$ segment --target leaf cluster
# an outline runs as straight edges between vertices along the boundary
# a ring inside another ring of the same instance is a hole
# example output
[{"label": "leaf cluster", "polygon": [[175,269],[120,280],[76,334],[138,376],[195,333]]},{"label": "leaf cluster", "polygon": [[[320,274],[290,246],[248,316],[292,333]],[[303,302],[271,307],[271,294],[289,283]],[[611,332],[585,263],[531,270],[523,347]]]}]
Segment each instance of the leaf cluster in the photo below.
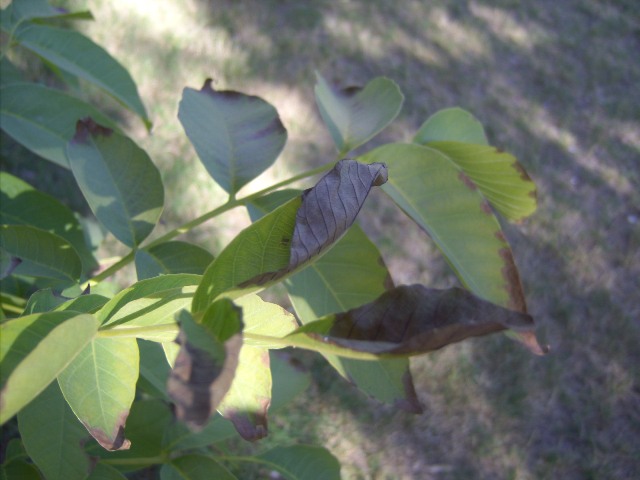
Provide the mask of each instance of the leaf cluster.
[{"label": "leaf cluster", "polygon": [[[152,127],[131,75],[103,49],[78,32],[53,26],[58,19],[91,19],[90,12],[62,12],[39,0],[11,3],[2,13],[2,27],[11,45],[35,55],[70,87],[65,91],[26,81],[3,52],[0,119],[3,131],[40,157],[70,170],[100,226],[130,251],[110,267],[102,267],[84,220],[66,206],[9,173],[0,173],[2,204],[0,217],[1,333],[0,422],[17,422],[20,436],[8,445],[2,475],[52,479],[123,478],[126,472],[160,464],[160,478],[235,478],[226,465],[248,461],[291,478],[339,478],[339,463],[325,448],[300,445],[279,447],[249,458],[213,453],[212,447],[235,435],[255,441],[268,435],[268,414],[307,386],[309,379],[273,352],[292,346],[318,352],[346,379],[377,400],[417,414],[422,411],[411,377],[408,358],[475,336],[507,331],[537,355],[546,351],[537,342],[514,259],[496,215],[517,223],[536,209],[535,186],[515,158],[489,144],[481,123],[469,113],[457,108],[438,111],[423,123],[410,143],[389,143],[349,159],[349,155],[387,127],[399,113],[405,98],[394,81],[378,77],[362,88],[337,89],[317,73],[315,103],[336,147],[336,159],[251,195],[239,197],[242,188],[273,165],[286,145],[287,131],[274,107],[261,98],[236,91],[216,91],[207,79],[201,89],[184,88],[177,116],[207,172],[228,194],[227,202],[163,235],[153,235],[163,213],[165,194],[161,176],[149,155],[125,134],[117,122],[78,95],[80,79],[104,91]],[[423,285],[395,285],[377,247],[357,224],[362,206],[373,191],[381,190],[435,242],[462,285],[439,291]],[[247,208],[253,223],[217,253],[174,238],[233,208]],[[114,294],[100,287],[126,264],[134,262],[138,281]],[[279,282],[285,286],[295,312],[262,299],[257,293]],[[304,191],[283,188],[319,173],[325,176]]]}]

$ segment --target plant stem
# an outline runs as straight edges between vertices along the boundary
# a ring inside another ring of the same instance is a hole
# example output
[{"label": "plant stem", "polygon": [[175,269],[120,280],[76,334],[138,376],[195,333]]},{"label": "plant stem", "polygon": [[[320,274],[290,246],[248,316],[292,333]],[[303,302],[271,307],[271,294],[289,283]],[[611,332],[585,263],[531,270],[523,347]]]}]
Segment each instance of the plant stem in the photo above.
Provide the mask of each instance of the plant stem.
[{"label": "plant stem", "polygon": [[[329,163],[316,168],[302,173],[277,183],[240,199],[236,199],[232,196],[222,205],[194,219],[150,242],[146,247],[151,247],[170,240],[189,231],[205,222],[230,210],[238,206],[244,205],[254,199],[300,180],[326,171],[333,167],[333,163]],[[123,257],[117,262],[80,286],[83,290],[89,285],[95,285],[99,283],[115,273],[128,264],[134,259],[135,249]]]},{"label": "plant stem", "polygon": [[100,462],[111,465],[119,465],[146,466],[150,466],[158,464],[163,464],[167,462],[168,458],[164,456],[158,456],[154,457],[125,458],[106,458],[100,459]]},{"label": "plant stem", "polygon": [[111,338],[118,337],[140,337],[157,336],[163,334],[174,335],[174,338],[178,333],[178,327],[174,322],[169,324],[165,324],[137,327],[117,327],[109,329],[99,330],[97,336],[100,337],[107,337]]}]

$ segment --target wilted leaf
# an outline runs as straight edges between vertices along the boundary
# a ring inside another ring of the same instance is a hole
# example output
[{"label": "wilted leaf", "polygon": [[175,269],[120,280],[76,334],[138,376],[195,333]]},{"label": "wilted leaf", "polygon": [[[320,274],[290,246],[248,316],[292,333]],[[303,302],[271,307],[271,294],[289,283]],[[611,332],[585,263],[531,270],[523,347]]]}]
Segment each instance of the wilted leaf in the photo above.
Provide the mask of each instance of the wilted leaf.
[{"label": "wilted leaf", "polygon": [[204,314],[200,322],[196,323],[188,312],[183,310],[179,315],[180,331],[177,341],[181,346],[167,384],[168,394],[175,404],[177,417],[192,428],[197,429],[205,425],[230,388],[238,362],[238,357],[242,342],[241,332],[243,327],[240,309],[227,299],[222,299],[212,304]]},{"label": "wilted leaf", "polygon": [[340,355],[353,356],[358,352],[388,356],[408,356],[426,353],[465,339],[510,329],[516,332],[533,334],[534,328],[533,319],[527,314],[509,310],[484,300],[463,289],[455,288],[444,290],[430,289],[421,285],[397,287],[386,292],[373,302],[349,311],[329,316],[300,328],[288,337],[294,345],[309,348],[311,344],[304,345],[300,335],[305,334],[316,342],[319,348],[334,347],[345,349]]},{"label": "wilted leaf", "polygon": [[179,109],[178,117],[184,128],[200,159],[211,176],[224,190],[233,195],[241,188],[268,168],[276,159],[284,146],[287,136],[286,130],[282,124],[275,108],[261,98],[233,91],[215,91],[209,78],[200,91],[185,87]]},{"label": "wilted leaf", "polygon": [[390,124],[398,114],[404,101],[404,97],[395,83],[387,78],[380,77],[369,82],[364,88],[354,87],[341,90],[335,88],[328,84],[320,74],[316,72],[317,82],[315,90],[316,101],[321,115],[332,137],[340,156],[344,156],[350,151],[363,144]]},{"label": "wilted leaf", "polygon": [[142,249],[137,250],[135,256],[135,263],[137,275],[139,280],[150,278],[160,275],[171,274],[203,274],[207,267],[214,259],[213,255],[206,250],[196,245],[190,243],[179,241],[170,241]]},{"label": "wilted leaf", "polygon": [[67,143],[74,135],[77,119],[90,117],[101,124],[116,129],[116,123],[91,105],[59,90],[42,85],[22,82],[3,85],[0,89],[2,100],[0,107],[0,124],[2,129],[18,142],[36,154],[64,168],[69,168],[66,152]]},{"label": "wilted leaf", "polygon": [[[372,301],[392,285],[391,278],[378,250],[358,225],[354,224],[340,240],[323,256],[286,280],[285,285],[297,315],[303,324],[329,314],[344,311]],[[342,376],[366,393],[385,403],[392,404],[404,410],[416,413],[423,412],[417,397],[410,372],[408,359],[400,358],[372,360],[358,360],[325,353],[325,357]],[[294,190],[283,190],[255,199],[248,207],[251,218],[254,222],[300,192]],[[246,343],[254,343],[249,339],[245,339]],[[279,390],[274,389],[274,396]]]},{"label": "wilted leaf", "polygon": [[139,352],[135,338],[104,338],[98,337],[93,340],[69,365],[58,377],[58,381],[65,398],[76,415],[95,439],[107,450],[129,449],[130,441],[125,439],[124,428],[134,398],[139,371]]},{"label": "wilted leaf", "polygon": [[99,324],[93,316],[74,312],[49,312],[45,313],[30,315],[7,321],[0,325],[0,384],[2,388],[0,395],[0,423],[4,423],[45,389],[56,377],[83,349],[95,335]]},{"label": "wilted leaf", "polygon": [[26,23],[18,28],[14,38],[25,48],[35,53],[48,62],[71,74],[88,81],[102,89],[131,111],[141,117],[148,130],[152,126],[147,116],[144,106],[138,94],[136,86],[128,71],[101,47],[83,35],[73,30],[53,27],[31,23]]},{"label": "wilted leaf", "polygon": [[85,480],[92,466],[89,456],[84,450],[83,445],[90,436],[69,407],[60,390],[57,382],[54,382],[18,414],[18,424],[21,436],[28,454],[44,475],[47,480]]},{"label": "wilted leaf", "polygon": [[22,275],[53,280],[67,286],[79,280],[82,270],[81,261],[77,253],[70,243],[57,235],[38,228],[25,225],[0,225],[0,249],[10,256],[19,260],[10,273],[16,275]]},{"label": "wilted leaf", "polygon": [[416,134],[413,141],[419,144],[426,144],[436,141],[450,141],[481,145],[488,145],[488,143],[484,129],[480,121],[470,113],[458,107],[454,107],[438,111],[425,121]]},{"label": "wilted leaf", "polygon": [[285,336],[297,328],[295,317],[278,305],[266,302],[256,295],[248,295],[234,302],[242,308],[244,327],[243,334],[245,341],[240,351],[236,373],[230,388],[217,410],[226,418],[230,419],[241,436],[246,440],[259,440],[267,435],[267,411],[271,404],[272,381],[270,366],[269,348],[282,347],[282,345],[272,345],[262,340],[248,342],[247,338],[253,335],[264,336],[268,338]]},{"label": "wilted leaf", "polygon": [[385,166],[381,164],[364,165],[351,160],[342,160],[312,188],[303,193],[302,200],[295,198],[246,228],[220,254],[207,270],[195,295],[192,310],[196,312],[203,311],[217,296],[236,288],[246,293],[276,283],[327,251],[347,230],[353,223],[372,187],[384,183],[387,179]]},{"label": "wilted leaf", "polygon": [[[393,287],[390,275],[376,247],[358,226],[354,225],[340,241],[325,255],[317,261],[289,278],[285,284],[293,305],[300,320],[305,324],[326,315],[348,310],[374,300],[388,288]],[[393,404],[407,411],[418,413],[422,411],[412,382],[408,359],[381,359],[377,361],[350,359],[328,354],[324,355],[339,373],[363,391],[383,402]]]},{"label": "wilted leaf", "polygon": [[164,191],[160,173],[144,150],[139,147],[129,138],[97,124],[90,118],[78,121],[75,135],[68,145],[67,150],[68,160],[75,178],[96,217],[112,234],[127,246],[132,247],[137,245],[149,235],[155,226],[163,209]]},{"label": "wilted leaf", "polygon": [[277,447],[258,455],[258,458],[267,462],[287,480],[341,480],[340,464],[336,458],[325,448],[315,446],[299,445],[285,447]]}]

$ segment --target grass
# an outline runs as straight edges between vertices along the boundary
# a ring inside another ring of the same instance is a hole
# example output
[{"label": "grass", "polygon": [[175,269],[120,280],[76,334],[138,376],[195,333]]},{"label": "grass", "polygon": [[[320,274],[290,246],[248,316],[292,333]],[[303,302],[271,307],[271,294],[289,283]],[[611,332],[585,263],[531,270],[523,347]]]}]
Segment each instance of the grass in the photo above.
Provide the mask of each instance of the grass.
[{"label": "grass", "polygon": [[[198,163],[175,116],[183,86],[200,87],[205,78],[213,76],[217,87],[260,95],[277,107],[289,132],[289,142],[278,164],[247,188],[253,191],[334,157],[330,137],[321,124],[313,99],[314,69],[342,85],[363,84],[379,74],[396,80],[407,98],[402,114],[378,141],[408,140],[430,113],[455,104],[473,112],[485,124],[491,142],[517,155],[539,186],[539,211],[522,225],[505,227],[521,271],[530,309],[553,353],[543,358],[532,357],[506,338],[498,336],[467,342],[412,361],[416,387],[427,413],[413,417],[368,400],[338,378],[319,358],[301,355],[315,378],[308,392],[271,420],[273,442],[322,442],[342,461],[344,478],[389,479],[640,479],[640,205],[638,155],[640,148],[640,66],[636,57],[640,47],[640,6],[634,1],[581,0],[521,2],[511,0],[435,1],[185,1],[136,2],[95,0],[67,2],[92,9],[97,21],[79,26],[130,69],[154,122],[153,136],[146,135],[140,121],[126,117],[132,135],[161,168],[168,193],[165,228],[171,228],[222,203],[223,196]],[[380,198],[364,212],[363,227],[378,243],[397,283],[423,283],[445,287],[454,281],[433,245],[389,204]],[[190,234],[189,239],[216,252],[248,222],[247,216],[236,210]],[[44,189],[57,187],[38,165],[22,172],[40,180]],[[115,242],[108,242],[105,251],[113,252]]]}]

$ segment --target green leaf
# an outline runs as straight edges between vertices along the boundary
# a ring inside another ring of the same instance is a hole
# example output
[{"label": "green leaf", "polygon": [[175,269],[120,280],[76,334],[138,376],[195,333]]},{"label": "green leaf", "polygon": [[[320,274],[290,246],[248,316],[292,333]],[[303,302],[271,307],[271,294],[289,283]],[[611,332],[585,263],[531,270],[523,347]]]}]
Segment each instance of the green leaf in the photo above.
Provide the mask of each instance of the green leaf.
[{"label": "green leaf", "polygon": [[192,312],[203,312],[217,297],[226,292],[231,297],[230,290],[237,286],[240,293],[232,296],[238,296],[242,293],[249,293],[260,289],[261,285],[257,282],[257,286],[247,283],[265,272],[279,271],[288,265],[290,253],[290,243],[294,230],[296,213],[301,203],[301,198],[295,198],[270,214],[257,221],[237,235],[217,257],[207,269],[193,298]]},{"label": "green leaf", "polygon": [[0,423],[4,423],[45,389],[91,340],[95,336],[98,326],[96,319],[90,315],[73,312],[49,312],[26,316],[4,322],[0,326],[0,384],[2,388],[0,395]]},{"label": "green leaf", "polygon": [[170,371],[170,367],[166,359],[161,347],[158,343],[139,339],[138,344],[140,355],[140,376],[138,382],[138,387],[148,394],[156,398],[168,400],[166,392],[166,385]]},{"label": "green leaf", "polygon": [[21,436],[28,454],[44,475],[47,480],[84,480],[90,472],[92,466],[89,457],[84,450],[83,445],[89,436],[86,430],[69,407],[58,386],[57,382],[54,382],[18,414],[18,423]]},{"label": "green leaf", "polygon": [[251,221],[254,222],[261,218],[266,214],[271,212],[288,201],[301,195],[302,191],[295,189],[285,189],[269,193],[269,194],[250,200],[246,205]]},{"label": "green leaf", "polygon": [[23,275],[41,278],[48,278],[69,285],[79,280],[82,269],[81,260],[71,244],[59,236],[38,228],[24,225],[0,225],[0,249],[12,257],[21,260],[12,273],[16,275]]},{"label": "green leaf", "polygon": [[6,464],[0,465],[0,480],[41,480],[40,473],[34,465],[23,460],[17,460]]},{"label": "green leaf", "polygon": [[470,180],[468,183],[471,188],[475,185],[496,210],[510,221],[519,221],[533,214],[537,208],[536,187],[525,170],[513,156],[490,146],[468,144],[456,142],[445,142],[435,141],[427,145],[437,150],[446,156],[459,167]]},{"label": "green leaf", "polygon": [[5,172],[0,172],[0,197],[2,208],[0,215],[0,224],[16,224],[33,226],[56,234],[69,242],[81,258],[83,269],[85,275],[96,269],[98,264],[87,246],[81,225],[71,210],[53,197],[34,189],[32,186],[18,178]]},{"label": "green leaf", "polygon": [[213,303],[203,315],[200,322],[196,323],[187,311],[179,313],[180,331],[177,341],[181,346],[167,384],[167,392],[175,404],[176,416],[193,429],[203,428],[230,388],[238,363],[238,357],[242,342],[241,332],[243,327],[240,309],[226,298]]},{"label": "green leaf", "polygon": [[23,316],[37,313],[41,313],[51,311],[66,301],[67,300],[63,297],[54,293],[49,287],[48,289],[39,290],[33,293],[29,298],[26,306],[22,314]]},{"label": "green leaf", "polygon": [[86,480],[127,480],[127,478],[119,471],[115,468],[109,465],[102,463],[98,463],[94,468],[89,476]]},{"label": "green leaf", "polygon": [[163,465],[160,471],[160,480],[209,480],[213,479],[220,480],[237,480],[237,478],[233,475],[224,467],[209,456],[198,454],[187,454],[173,459],[168,463]]},{"label": "green leaf", "polygon": [[11,3],[6,13],[10,15],[13,24],[26,20],[33,20],[46,21],[44,20],[77,19],[92,20],[93,17],[90,11],[69,12],[65,9],[53,7],[45,0],[19,0]]},{"label": "green leaf", "polygon": [[352,87],[343,90],[339,90],[328,84],[320,74],[316,72],[317,82],[315,90],[316,101],[321,115],[325,124],[329,130],[340,156],[345,154],[368,141],[392,122],[399,113],[403,103],[404,97],[395,82],[383,77],[376,78],[368,83],[364,88]]},{"label": "green leaf", "polygon": [[132,338],[102,338],[98,337],[85,347],[59,376],[58,381],[65,398],[76,415],[95,439],[107,450],[129,449],[130,441],[125,439],[124,428],[135,393],[139,370],[139,353],[136,340]]},{"label": "green leaf", "polygon": [[345,233],[355,220],[372,187],[384,183],[386,179],[386,168],[380,164],[362,165],[352,160],[342,160],[312,188],[305,191],[301,198],[295,198],[246,228],[226,247],[208,268],[194,297],[191,311],[198,312],[202,311],[221,294],[234,297],[253,292],[278,282],[320,257]]},{"label": "green leaf", "polygon": [[225,419],[216,413],[209,420],[199,431],[193,431],[188,428],[183,423],[175,422],[169,425],[164,434],[164,445],[166,450],[176,451],[179,450],[188,450],[201,448],[238,436],[238,434],[233,425],[229,420]]},{"label": "green leaf", "polygon": [[[4,86],[16,83],[25,82],[22,74],[17,67],[6,58],[4,55],[0,60],[0,86]],[[0,112],[2,111],[2,107],[0,107]]]},{"label": "green leaf", "polygon": [[337,459],[327,450],[321,447],[302,445],[297,445],[286,447],[276,447],[256,457],[267,464],[272,468],[278,471],[285,480],[340,480],[340,465]]},{"label": "green leaf", "polygon": [[438,111],[425,121],[418,131],[413,139],[414,143],[425,144],[436,141],[451,141],[482,145],[488,145],[488,141],[483,127],[480,121],[470,113],[458,107],[454,107]]},{"label": "green leaf", "polygon": [[209,173],[222,188],[232,195],[271,166],[280,153],[286,142],[287,134],[275,108],[261,98],[233,91],[214,91],[209,78],[200,91],[185,87],[179,107],[178,117],[184,128],[200,159]]},{"label": "green leaf", "polygon": [[140,117],[148,130],[152,125],[147,116],[145,108],[138,94],[137,88],[128,71],[101,47],[83,35],[75,31],[43,25],[31,24],[26,24],[18,28],[15,38],[23,47],[35,53],[50,63],[71,74],[88,81],[99,87],[114,98],[125,107]]},{"label": "green leaf", "polygon": [[138,279],[140,280],[166,274],[172,274],[185,273],[202,275],[207,267],[214,259],[213,255],[206,250],[198,246],[186,242],[178,241],[170,241],[136,251],[135,258],[135,262]]},{"label": "green leaf", "polygon": [[478,190],[470,187],[461,175],[461,170],[445,156],[437,151],[423,146],[407,144],[389,144],[376,149],[362,157],[362,161],[385,161],[389,170],[389,182],[382,188],[413,220],[431,236],[464,285],[477,295],[498,304],[516,309],[524,300],[509,246],[501,232],[500,226],[487,203]]},{"label": "green leaf", "polygon": [[[358,225],[354,225],[340,241],[324,256],[316,262],[288,279],[285,284],[290,298],[298,316],[303,323],[307,323],[329,314],[345,311],[372,301],[392,285],[391,278],[378,250]],[[393,404],[407,411],[418,413],[422,410],[415,392],[407,359],[383,359],[376,361],[367,361],[343,358],[329,354],[324,355],[338,372],[366,393],[383,402]]]},{"label": "green leaf", "polygon": [[[163,435],[168,426],[176,422],[167,403],[156,399],[137,399],[133,404],[126,422],[126,429],[127,437],[131,443],[131,449],[115,451],[107,451],[97,446],[93,448],[89,447],[89,454],[103,458],[109,461],[120,462],[119,468],[123,467],[127,471],[136,470],[149,465],[146,459],[162,456],[164,452]],[[134,459],[140,459],[139,463]]]},{"label": "green leaf", "polygon": [[[269,343],[268,339],[259,338],[262,336],[281,338],[294,331],[298,325],[294,316],[282,307],[274,303],[266,302],[256,295],[247,295],[234,301],[235,304],[242,308],[244,328],[243,334],[248,345],[255,347],[261,347],[267,349],[275,349],[283,347],[280,343]],[[254,334],[258,338],[251,339]]]},{"label": "green leaf", "polygon": [[97,317],[103,322],[103,336],[109,336],[132,337],[145,339],[157,342],[173,342],[178,334],[178,328],[174,317],[176,313],[190,305],[200,276],[187,274],[171,274],[141,281],[122,291],[112,299],[97,313]]},{"label": "green leaf", "polygon": [[72,172],[93,212],[103,225],[117,238],[127,246],[132,247],[136,246],[150,234],[158,221],[163,208],[164,198],[164,191],[160,173],[144,150],[140,149],[132,140],[109,129],[98,125],[89,118],[78,122],[75,135],[68,145],[67,152]]},{"label": "green leaf", "polygon": [[95,313],[110,300],[109,298],[98,294],[81,294],[80,296],[66,301],[55,308],[56,311],[60,311],[67,310],[85,313]]},{"label": "green leaf", "polygon": [[65,168],[69,168],[66,150],[67,144],[73,137],[78,119],[82,118],[91,117],[101,124],[116,129],[115,123],[105,115],[92,106],[72,96],[55,89],[32,83],[16,83],[0,87],[0,94],[3,100],[0,106],[0,125],[3,130],[18,142],[36,154]]},{"label": "green leaf", "polygon": [[267,421],[267,411],[270,405],[272,381],[270,369],[269,349],[243,345],[239,353],[238,364],[231,386],[218,407],[218,411],[226,418],[230,420],[242,438],[249,441],[255,441],[266,437],[268,432]]}]

